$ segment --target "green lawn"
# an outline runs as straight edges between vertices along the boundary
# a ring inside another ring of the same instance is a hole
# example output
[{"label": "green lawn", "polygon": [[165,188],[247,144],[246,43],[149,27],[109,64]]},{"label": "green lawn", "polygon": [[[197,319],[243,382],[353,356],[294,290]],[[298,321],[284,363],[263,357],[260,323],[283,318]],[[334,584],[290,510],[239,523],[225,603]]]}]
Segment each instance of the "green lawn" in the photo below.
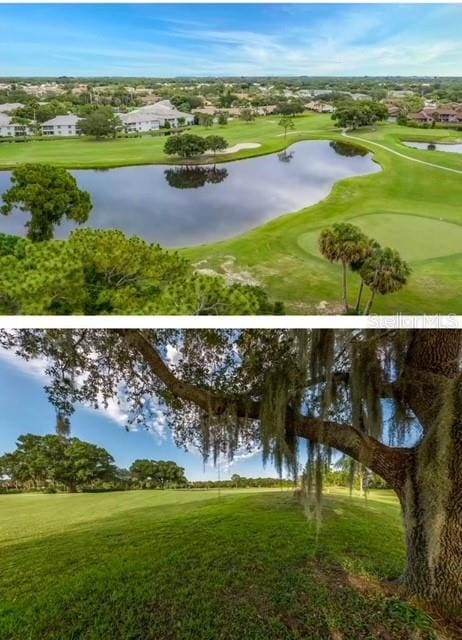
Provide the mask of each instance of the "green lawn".
[{"label": "green lawn", "polygon": [[[303,314],[338,312],[341,286],[340,268],[320,258],[315,247],[317,234],[322,227],[337,221],[354,220],[379,241],[397,248],[411,262],[412,274],[409,284],[399,293],[377,299],[373,311],[380,313],[462,313],[462,175],[409,161],[414,158],[462,172],[462,154],[411,149],[402,144],[400,140],[414,140],[452,142],[462,139],[462,132],[439,129],[418,129],[386,124],[374,131],[366,130],[353,134],[361,137],[363,146],[372,152],[383,171],[373,175],[347,179],[336,184],[328,197],[318,204],[281,217],[231,240],[185,249],[182,253],[194,262],[201,262],[201,268],[222,273],[229,269],[230,256],[234,257],[233,268],[239,274],[247,274],[262,285],[274,300],[284,300],[288,313]],[[168,162],[162,151],[165,138],[142,138],[98,142],[84,139],[35,141],[24,143],[0,144],[0,169],[25,161],[49,162],[70,168],[108,167],[120,165]],[[217,159],[226,161],[279,151],[293,142],[305,139],[343,139],[328,115],[311,115],[296,117],[296,131],[284,138],[277,117],[260,118],[251,123],[233,122],[224,127],[194,128],[194,132],[207,135],[212,132],[224,135],[231,145],[241,142],[259,142],[261,147]],[[355,296],[359,281],[357,276],[351,275],[351,300]],[[387,149],[403,153],[407,158],[392,155]],[[387,150],[374,146],[374,142],[386,145]]]},{"label": "green lawn", "polygon": [[390,492],[372,492],[367,503],[358,497],[349,498],[346,492],[339,489],[326,495],[321,534],[317,538],[315,525],[305,519],[302,507],[291,491],[223,491],[220,498],[215,491],[154,491],[101,494],[0,496],[0,639],[7,640],[295,640],[397,640],[434,638],[431,619],[421,610],[401,600],[391,588],[382,586],[379,580],[397,577],[403,567],[404,553],[398,504]]}]

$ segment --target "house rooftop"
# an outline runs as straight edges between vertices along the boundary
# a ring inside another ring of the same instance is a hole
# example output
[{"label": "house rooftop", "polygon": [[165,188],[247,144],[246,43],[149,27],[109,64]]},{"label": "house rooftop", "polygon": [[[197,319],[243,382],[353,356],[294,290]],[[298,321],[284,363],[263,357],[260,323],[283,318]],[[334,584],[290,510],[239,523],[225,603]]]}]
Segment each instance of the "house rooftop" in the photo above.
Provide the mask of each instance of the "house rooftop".
[{"label": "house rooftop", "polygon": [[60,115],[45,122],[44,122],[42,126],[72,126],[77,124],[81,120],[78,116],[71,114],[67,115]]},{"label": "house rooftop", "polygon": [[129,113],[119,114],[119,117],[122,122],[126,124],[132,123],[147,122],[158,122],[158,118],[154,114],[150,112],[144,112],[134,111]]},{"label": "house rooftop", "polygon": [[0,104],[0,113],[7,113],[24,107],[25,106],[21,103],[3,103],[5,104]]},{"label": "house rooftop", "polygon": [[191,116],[191,114],[185,113],[178,111],[174,105],[168,100],[162,100],[152,104],[141,107],[133,112],[131,113],[149,113],[164,118],[179,118]]}]

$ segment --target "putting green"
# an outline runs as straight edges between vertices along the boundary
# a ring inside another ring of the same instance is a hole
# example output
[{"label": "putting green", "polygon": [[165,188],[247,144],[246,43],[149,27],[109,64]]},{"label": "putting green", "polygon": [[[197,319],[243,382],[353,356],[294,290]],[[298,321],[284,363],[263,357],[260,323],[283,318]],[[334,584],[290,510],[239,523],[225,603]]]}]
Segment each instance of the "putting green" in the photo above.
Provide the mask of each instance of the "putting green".
[{"label": "putting green", "polygon": [[[414,262],[462,253],[462,226],[442,220],[414,215],[409,215],[390,213],[375,213],[356,217],[345,221],[360,227],[365,234],[375,239],[383,246],[388,246],[398,250],[402,257],[410,262]],[[318,245],[318,240],[321,228],[299,235],[297,244],[307,253],[320,257]]]}]

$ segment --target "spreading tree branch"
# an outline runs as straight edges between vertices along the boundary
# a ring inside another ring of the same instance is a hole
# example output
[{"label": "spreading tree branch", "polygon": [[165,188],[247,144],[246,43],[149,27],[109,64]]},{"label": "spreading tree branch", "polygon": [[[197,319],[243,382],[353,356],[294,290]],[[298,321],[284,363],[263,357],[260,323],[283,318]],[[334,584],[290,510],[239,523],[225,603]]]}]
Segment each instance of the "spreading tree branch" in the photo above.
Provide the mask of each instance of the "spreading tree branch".
[{"label": "spreading tree branch", "polygon": [[[286,407],[286,428],[295,432],[297,436],[332,447],[350,456],[363,464],[382,477],[394,487],[399,489],[404,479],[407,467],[414,453],[414,449],[390,447],[350,425],[301,415],[290,407]],[[207,388],[197,386],[179,379],[166,364],[153,344],[141,330],[121,330],[120,333],[131,348],[135,349],[154,374],[172,394],[201,408],[206,412],[219,416],[225,412],[228,401],[226,397]],[[260,416],[260,403],[243,398],[233,403],[239,417],[258,420]]]}]

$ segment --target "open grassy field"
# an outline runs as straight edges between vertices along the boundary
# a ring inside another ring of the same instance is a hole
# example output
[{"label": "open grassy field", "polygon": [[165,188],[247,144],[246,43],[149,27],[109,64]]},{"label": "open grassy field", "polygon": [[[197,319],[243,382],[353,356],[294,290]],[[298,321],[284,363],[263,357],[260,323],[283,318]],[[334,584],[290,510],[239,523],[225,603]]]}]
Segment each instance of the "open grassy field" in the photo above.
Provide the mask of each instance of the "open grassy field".
[{"label": "open grassy field", "polygon": [[[274,300],[283,300],[289,313],[303,314],[336,312],[340,310],[340,268],[321,259],[316,248],[316,236],[323,227],[334,222],[349,221],[356,223],[383,244],[396,247],[410,263],[413,271],[410,282],[401,292],[377,299],[373,311],[380,313],[462,313],[462,154],[411,149],[402,144],[401,140],[452,142],[462,139],[462,133],[457,131],[407,128],[385,123],[374,130],[365,130],[354,133],[382,167],[381,173],[344,180],[336,184],[327,198],[315,205],[281,217],[233,239],[183,250],[184,255],[205,269],[223,273],[229,269],[230,256],[234,257],[233,268],[242,278],[248,276],[262,285]],[[21,162],[48,162],[70,168],[108,167],[121,165],[168,162],[162,151],[165,139],[145,137],[99,142],[84,139],[36,141],[0,145],[0,168],[7,168]],[[251,123],[231,122],[226,126],[207,129],[195,127],[193,132],[207,135],[212,132],[225,136],[230,145],[242,142],[258,142],[262,147],[241,151],[231,156],[218,156],[217,161],[228,161],[279,151],[294,142],[306,139],[345,140],[328,115],[310,115],[296,117],[296,130],[283,138],[277,117],[260,118]],[[351,299],[355,296],[359,282],[357,276],[351,275]],[[421,161],[438,165],[430,166]]]},{"label": "open grassy field", "polygon": [[0,639],[5,640],[213,640],[403,640],[435,638],[433,620],[418,607],[401,600],[394,589],[379,582],[397,576],[403,568],[404,552],[398,503],[390,491],[372,492],[367,503],[338,489],[326,495],[321,533],[317,537],[315,524],[305,519],[302,507],[291,491],[248,490],[206,491],[143,491],[102,494],[0,496]]}]

